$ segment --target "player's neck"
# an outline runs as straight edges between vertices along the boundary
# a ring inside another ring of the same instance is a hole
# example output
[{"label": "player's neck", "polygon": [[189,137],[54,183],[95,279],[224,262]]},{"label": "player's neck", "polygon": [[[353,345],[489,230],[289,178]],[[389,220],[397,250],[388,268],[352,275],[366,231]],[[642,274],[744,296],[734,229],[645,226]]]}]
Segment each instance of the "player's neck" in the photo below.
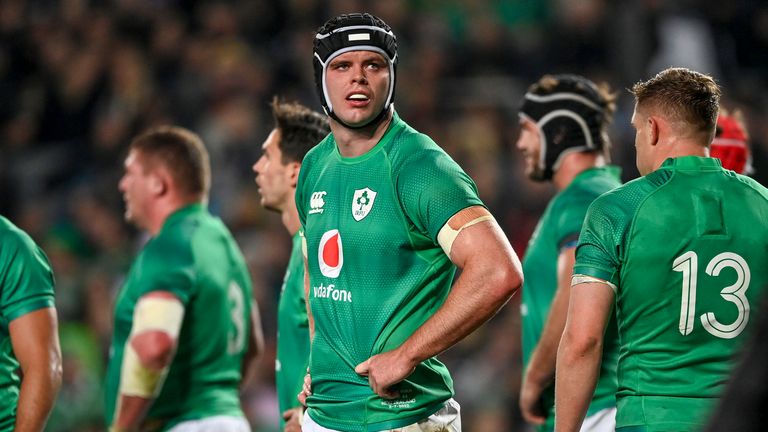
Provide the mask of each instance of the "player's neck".
[{"label": "player's neck", "polygon": [[383,120],[375,124],[359,129],[352,129],[345,126],[331,118],[330,121],[331,130],[341,155],[348,158],[360,156],[366,153],[376,146],[388,128],[393,116],[391,110]]},{"label": "player's neck", "polygon": [[178,197],[173,197],[169,196],[162,199],[157,200],[155,204],[152,206],[151,213],[149,214],[147,226],[145,228],[153,237],[157,235],[169,217],[174,213],[182,208],[195,203],[199,203],[199,201],[195,201],[185,200]]},{"label": "player's neck", "polygon": [[571,184],[575,177],[589,169],[604,166],[605,162],[603,155],[593,153],[575,152],[564,155],[562,162],[559,168],[553,176],[553,182],[557,190],[562,190]]},{"label": "player's neck", "polygon": [[295,201],[294,197],[296,196],[292,194],[291,198],[290,198],[281,212],[281,219],[284,226],[291,236],[295,235],[299,230],[301,225]]},{"label": "player's neck", "polygon": [[709,157],[709,148],[696,140],[690,139],[678,138],[663,145],[656,154],[655,163],[655,169],[658,169],[662,165],[664,161],[670,158],[675,158],[689,156]]}]

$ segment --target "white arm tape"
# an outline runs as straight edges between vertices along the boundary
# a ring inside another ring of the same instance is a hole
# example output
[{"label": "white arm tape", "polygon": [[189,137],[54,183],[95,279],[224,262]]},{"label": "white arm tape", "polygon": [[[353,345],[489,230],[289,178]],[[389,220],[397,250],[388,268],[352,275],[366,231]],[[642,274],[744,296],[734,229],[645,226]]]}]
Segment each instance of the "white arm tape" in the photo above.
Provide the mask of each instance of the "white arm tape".
[{"label": "white arm tape", "polygon": [[180,301],[175,298],[159,297],[141,297],[136,305],[134,312],[133,323],[131,335],[135,335],[145,331],[154,330],[158,330],[169,334],[172,338],[176,339],[180,331],[184,314],[184,307]]},{"label": "white arm tape", "polygon": [[157,397],[162,387],[162,384],[168,371],[169,367],[166,367],[161,370],[153,370],[142,365],[138,356],[129,339],[126,343],[123,356],[121,371],[120,388],[119,393],[124,396],[133,396],[148,399],[152,399]]},{"label": "white arm tape", "polygon": [[437,238],[439,244],[449,258],[452,248],[453,243],[463,229],[467,228],[481,222],[494,219],[491,215],[482,215],[466,223],[457,230],[453,229],[447,221],[439,232]]},{"label": "white arm tape", "polygon": [[617,286],[614,284],[605,280],[586,275],[580,274],[573,274],[571,282],[571,287],[581,284],[590,283],[594,283],[603,284],[608,286],[617,294]]},{"label": "white arm tape", "polygon": [[142,364],[138,354],[133,347],[131,341],[134,336],[147,331],[162,331],[177,340],[181,328],[184,312],[184,307],[178,299],[161,297],[143,297],[137,303],[135,308],[131,335],[125,345],[122,365],[121,369],[120,394],[127,396],[135,396],[145,398],[154,398],[158,395],[169,367],[158,370],[151,369]]}]

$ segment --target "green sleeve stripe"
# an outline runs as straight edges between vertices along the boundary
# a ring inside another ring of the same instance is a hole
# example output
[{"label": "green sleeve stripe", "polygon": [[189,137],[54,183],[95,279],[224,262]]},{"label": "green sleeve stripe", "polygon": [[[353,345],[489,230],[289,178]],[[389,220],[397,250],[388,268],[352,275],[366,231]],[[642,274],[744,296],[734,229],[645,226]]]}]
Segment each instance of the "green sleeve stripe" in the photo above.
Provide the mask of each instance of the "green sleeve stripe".
[{"label": "green sleeve stripe", "polygon": [[5,314],[9,323],[14,320],[24,315],[37,310],[49,307],[54,307],[54,299],[52,295],[41,298],[35,297],[30,301],[24,302],[10,309],[10,311],[5,311]]}]

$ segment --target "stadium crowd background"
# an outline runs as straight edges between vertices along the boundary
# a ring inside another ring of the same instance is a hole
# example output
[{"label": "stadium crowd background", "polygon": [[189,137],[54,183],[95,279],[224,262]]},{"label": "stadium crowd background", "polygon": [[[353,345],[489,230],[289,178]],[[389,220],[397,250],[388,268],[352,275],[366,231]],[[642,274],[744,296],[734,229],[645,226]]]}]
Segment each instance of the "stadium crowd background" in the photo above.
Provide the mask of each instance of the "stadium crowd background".
[{"label": "stadium crowd background", "polygon": [[[113,302],[131,260],[145,239],[122,220],[123,204],[117,187],[128,142],[136,133],[152,125],[174,123],[200,133],[212,156],[213,180],[210,206],[232,229],[249,262],[267,340],[267,351],[257,378],[247,390],[246,409],[256,431],[275,431],[278,416],[274,390],[275,309],[291,241],[277,217],[260,207],[251,168],[272,125],[268,103],[275,94],[319,109],[312,76],[311,45],[314,32],[327,18],[343,12],[368,11],[382,17],[397,33],[401,60],[397,74],[396,107],[405,120],[430,136],[458,161],[477,182],[481,196],[505,230],[520,256],[553,189],[526,180],[516,151],[517,107],[526,87],[544,73],[577,73],[610,83],[620,93],[618,113],[611,131],[614,161],[622,167],[624,180],[635,178],[631,97],[624,89],[668,66],[685,66],[713,75],[724,88],[724,106],[743,109],[751,135],[756,179],[766,185],[768,173],[768,3],[752,1],[568,0],[389,0],[385,1],[331,0],[197,1],[193,0],[43,1],[3,0],[0,11],[0,212],[31,234],[47,253],[54,267],[64,360],[64,385],[48,429],[52,431],[103,430],[101,381],[111,332]],[[495,319],[441,357],[453,372],[465,430],[485,432],[523,430],[516,403],[521,377],[518,304],[515,299]]]}]

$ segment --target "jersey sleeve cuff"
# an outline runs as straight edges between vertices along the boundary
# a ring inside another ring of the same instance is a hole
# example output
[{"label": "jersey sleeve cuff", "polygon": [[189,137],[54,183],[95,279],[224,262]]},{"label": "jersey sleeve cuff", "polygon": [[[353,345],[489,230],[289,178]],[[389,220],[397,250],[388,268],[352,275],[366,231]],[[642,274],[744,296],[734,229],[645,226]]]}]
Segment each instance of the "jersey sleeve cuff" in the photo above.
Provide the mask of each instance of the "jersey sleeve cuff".
[{"label": "jersey sleeve cuff", "polygon": [[7,316],[7,321],[10,322],[22,316],[40,309],[55,306],[53,296],[47,297],[36,297],[7,309],[3,312]]},{"label": "jersey sleeve cuff", "polygon": [[614,286],[618,286],[618,279],[616,271],[611,271],[604,269],[593,267],[581,265],[575,265],[573,270],[573,274],[588,276],[604,280]]}]

